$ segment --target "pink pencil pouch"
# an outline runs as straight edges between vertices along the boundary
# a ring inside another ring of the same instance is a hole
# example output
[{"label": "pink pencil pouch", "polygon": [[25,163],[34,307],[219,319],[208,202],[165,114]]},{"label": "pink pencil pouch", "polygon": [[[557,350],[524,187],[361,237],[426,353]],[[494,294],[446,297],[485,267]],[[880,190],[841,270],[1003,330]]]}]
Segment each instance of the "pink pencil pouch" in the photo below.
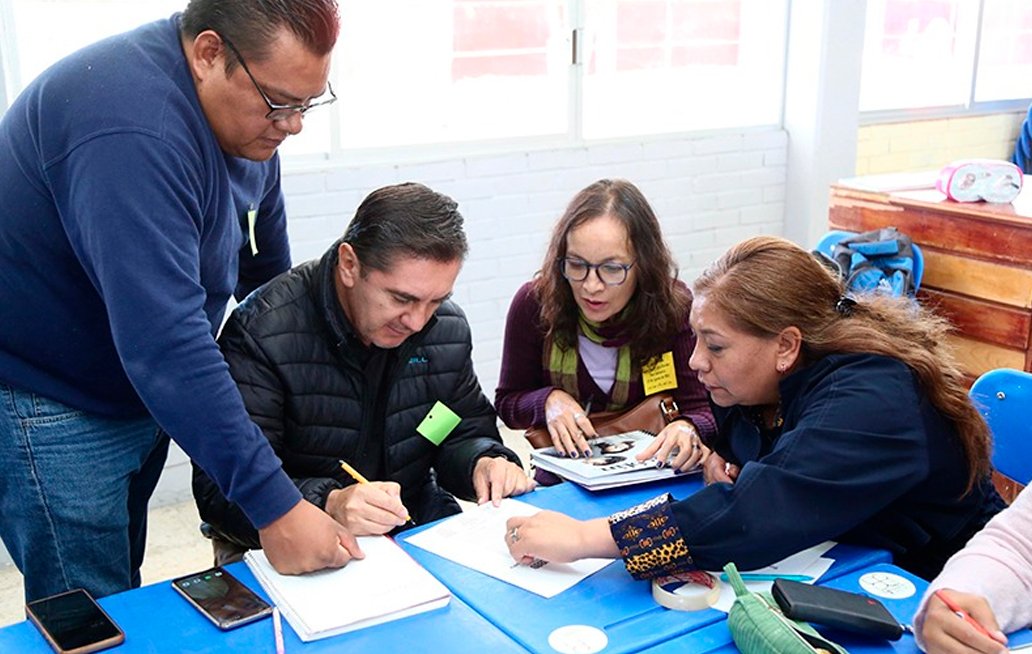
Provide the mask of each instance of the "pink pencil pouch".
[{"label": "pink pencil pouch", "polygon": [[1019,167],[1009,161],[985,159],[971,159],[952,162],[941,170],[935,187],[950,199],[959,202],[974,202],[983,201],[993,203],[1010,203],[1019,195],[1023,182],[1023,175]]}]

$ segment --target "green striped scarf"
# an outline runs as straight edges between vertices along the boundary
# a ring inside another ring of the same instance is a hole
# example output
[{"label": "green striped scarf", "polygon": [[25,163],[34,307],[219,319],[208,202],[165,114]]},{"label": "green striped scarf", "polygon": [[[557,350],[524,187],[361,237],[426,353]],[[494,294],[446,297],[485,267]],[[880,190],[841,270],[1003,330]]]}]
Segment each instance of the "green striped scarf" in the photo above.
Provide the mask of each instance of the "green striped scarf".
[{"label": "green striped scarf", "polygon": [[[577,372],[579,360],[576,345],[566,348],[562,347],[552,338],[551,346],[547,348],[545,366],[549,373],[553,385],[563,390],[580,401]],[[631,352],[629,343],[625,342],[619,345],[614,383],[610,392],[610,400],[605,410],[613,411],[627,408],[632,372]],[[605,346],[617,339],[608,339],[598,332],[600,324],[588,320],[581,314],[579,320],[580,331],[592,342]]]}]

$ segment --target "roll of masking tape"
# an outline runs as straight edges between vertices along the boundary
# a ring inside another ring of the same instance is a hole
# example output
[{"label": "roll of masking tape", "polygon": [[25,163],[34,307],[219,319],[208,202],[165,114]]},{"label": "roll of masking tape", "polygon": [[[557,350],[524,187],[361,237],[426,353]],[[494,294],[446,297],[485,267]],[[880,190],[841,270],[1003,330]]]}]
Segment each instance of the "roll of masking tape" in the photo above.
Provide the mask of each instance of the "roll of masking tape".
[{"label": "roll of masking tape", "polygon": [[716,578],[705,571],[699,570],[656,578],[652,582],[652,594],[657,603],[669,609],[684,611],[696,611],[708,608],[716,603],[720,595],[720,586]]}]

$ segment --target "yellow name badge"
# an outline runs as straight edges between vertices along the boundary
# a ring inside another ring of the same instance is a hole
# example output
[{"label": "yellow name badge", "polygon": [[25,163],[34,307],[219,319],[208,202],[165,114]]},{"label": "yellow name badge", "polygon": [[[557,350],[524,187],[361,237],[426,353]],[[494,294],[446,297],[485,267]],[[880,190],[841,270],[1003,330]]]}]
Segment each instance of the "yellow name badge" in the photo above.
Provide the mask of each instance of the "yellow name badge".
[{"label": "yellow name badge", "polygon": [[437,401],[430,410],[421,423],[417,426],[416,431],[435,445],[439,445],[453,430],[461,422],[461,418],[442,402]]},{"label": "yellow name badge", "polygon": [[666,390],[678,388],[677,380],[672,351],[668,351],[654,360],[649,367],[642,370],[642,378],[645,395],[651,395]]}]

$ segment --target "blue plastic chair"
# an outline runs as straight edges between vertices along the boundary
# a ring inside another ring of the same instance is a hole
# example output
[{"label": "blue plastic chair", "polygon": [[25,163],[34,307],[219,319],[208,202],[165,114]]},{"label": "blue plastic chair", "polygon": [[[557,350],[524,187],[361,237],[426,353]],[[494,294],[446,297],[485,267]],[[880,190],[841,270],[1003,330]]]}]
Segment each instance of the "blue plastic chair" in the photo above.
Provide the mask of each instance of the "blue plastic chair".
[{"label": "blue plastic chair", "polygon": [[[843,239],[856,235],[856,232],[840,230],[833,230],[828,232],[819,240],[815,250],[832,258],[835,245]],[[913,275],[914,287],[915,293],[920,287],[923,275],[924,261],[923,254],[918,244],[912,244],[913,256]]]},{"label": "blue plastic chair", "polygon": [[985,373],[976,380],[968,393],[987,422],[994,437],[993,467],[1000,473],[1021,484],[1027,485],[1032,479],[1032,423],[1029,419],[1029,409],[1032,405],[1032,373],[1012,369],[1000,368]]}]

